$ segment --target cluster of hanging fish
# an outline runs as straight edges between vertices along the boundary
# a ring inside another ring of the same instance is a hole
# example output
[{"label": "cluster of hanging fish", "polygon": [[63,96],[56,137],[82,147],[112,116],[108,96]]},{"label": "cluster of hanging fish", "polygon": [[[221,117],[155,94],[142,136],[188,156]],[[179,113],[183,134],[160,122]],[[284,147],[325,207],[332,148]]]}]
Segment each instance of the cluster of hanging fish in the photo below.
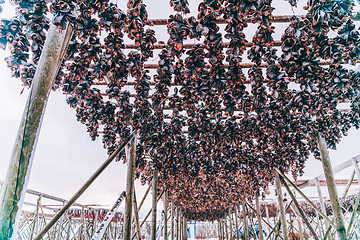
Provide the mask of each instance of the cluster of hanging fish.
[{"label": "cluster of hanging fish", "polygon": [[[197,16],[191,16],[187,0],[171,0],[170,4],[176,13],[169,16],[167,26],[169,37],[166,46],[158,55],[158,67],[153,77],[144,67],[145,62],[153,57],[154,45],[157,40],[143,0],[129,0],[126,12],[107,0],[82,1],[78,0],[58,0],[48,6],[45,1],[25,0],[18,2],[17,16],[9,20],[1,20],[0,31],[0,47],[10,46],[11,56],[5,59],[14,76],[21,79],[24,86],[30,86],[46,37],[50,22],[45,15],[50,11],[54,13],[53,24],[64,30],[69,22],[75,30],[53,88],[60,89],[68,95],[67,102],[76,112],[77,120],[86,125],[90,136],[94,141],[102,131],[102,142],[110,155],[135,128],[139,130],[139,139],[137,147],[136,175],[143,183],[150,182],[154,171],[158,171],[160,189],[168,191],[171,198],[189,220],[214,220],[222,216],[241,201],[263,195],[268,185],[272,183],[274,169],[286,172],[291,171],[295,178],[300,175],[311,152],[319,159],[316,136],[318,131],[325,138],[329,147],[334,148],[352,126],[358,128],[360,116],[359,85],[359,73],[348,69],[342,64],[356,64],[360,57],[359,34],[352,19],[353,2],[347,0],[309,1],[307,7],[308,13],[305,18],[293,17],[281,38],[281,54],[277,53],[273,36],[275,28],[272,23],[274,7],[271,0],[205,0],[199,4]],[[137,50],[125,54],[124,36],[134,41]],[[254,36],[245,36],[245,29],[255,22],[257,27]],[[186,51],[184,42],[189,39],[195,39],[199,42]],[[245,50],[251,63],[248,71],[243,67]],[[338,110],[338,103],[349,103],[350,111]],[[106,83],[105,93],[92,85],[99,82]],[[220,31],[218,22],[221,18],[226,21],[225,32]],[[134,86],[134,93],[123,89],[130,81]],[[123,151],[117,159],[126,159]],[[330,31],[336,32],[335,37],[328,36]],[[291,0],[290,4],[295,6],[297,1]]]}]

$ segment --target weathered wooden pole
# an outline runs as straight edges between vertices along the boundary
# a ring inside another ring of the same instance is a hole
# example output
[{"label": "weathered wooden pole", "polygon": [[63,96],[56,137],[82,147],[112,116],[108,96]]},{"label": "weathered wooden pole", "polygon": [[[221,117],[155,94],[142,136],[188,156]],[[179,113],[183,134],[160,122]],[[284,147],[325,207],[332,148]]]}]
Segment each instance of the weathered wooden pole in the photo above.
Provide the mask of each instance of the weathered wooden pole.
[{"label": "weathered wooden pole", "polygon": [[249,231],[247,219],[247,214],[245,206],[246,203],[244,202],[242,205],[243,216],[244,226],[244,237],[245,239],[249,239]]},{"label": "weathered wooden pole", "polygon": [[269,232],[270,233],[272,226],[271,225],[269,213],[268,207],[269,206],[265,205],[265,211],[268,224]]},{"label": "weathered wooden pole", "polygon": [[284,205],[282,192],[281,188],[281,184],[279,175],[275,170],[275,175],[276,189],[278,197],[278,203],[280,211],[281,221],[282,232],[282,236],[284,240],[288,240],[288,232],[286,218]]},{"label": "weathered wooden pole", "polygon": [[171,199],[171,240],[174,240],[174,213],[175,215],[174,209],[175,211],[174,205],[174,201],[175,200]]},{"label": "weathered wooden pole", "polygon": [[168,197],[167,192],[168,191],[164,190],[164,203],[163,201],[164,205],[164,240],[165,240],[169,239],[167,238],[168,234],[168,229],[167,227],[168,223],[167,219],[168,217],[167,213],[168,201]]},{"label": "weathered wooden pole", "polygon": [[180,210],[177,206],[176,210],[177,214],[176,227],[176,240],[180,240],[179,234],[180,220]]},{"label": "weathered wooden pole", "polygon": [[187,240],[187,235],[188,237],[187,232],[187,221],[186,217],[183,217],[183,224],[184,236],[184,240]]},{"label": "weathered wooden pole", "polygon": [[234,210],[235,224],[236,236],[236,240],[239,240],[239,230],[238,221],[237,206],[234,206]]},{"label": "weathered wooden pole", "polygon": [[[135,162],[136,156],[136,140],[134,137],[130,142],[128,146],[131,154],[127,154],[128,162],[128,163],[126,190],[125,208],[124,217],[124,240],[130,240],[131,236],[131,225],[133,198],[134,175]],[[129,149],[124,150],[127,151]]]},{"label": "weathered wooden pole", "polygon": [[228,240],[228,228],[227,224],[226,213],[223,219],[223,221],[225,228],[225,239]]},{"label": "weathered wooden pole", "polygon": [[230,207],[228,211],[229,219],[229,226],[230,230],[229,232],[230,236],[230,240],[234,239],[233,238],[233,229],[232,218],[232,214],[230,209]]},{"label": "weathered wooden pole", "polygon": [[256,200],[255,198],[256,204],[256,213],[258,222],[259,232],[259,239],[262,240],[263,240],[263,231],[261,217],[261,210],[259,200],[259,196],[256,196]]},{"label": "weathered wooden pole", "polygon": [[152,182],[153,186],[152,191],[152,213],[151,230],[151,240],[156,240],[156,223],[157,205],[157,187],[158,175],[156,171],[154,170],[153,174],[153,178]]},{"label": "weathered wooden pole", "polygon": [[325,176],[328,190],[333,211],[335,219],[336,228],[339,239],[347,239],[345,226],[340,204],[339,203],[338,195],[333,172],[331,165],[330,157],[327,148],[325,139],[319,134],[321,133],[317,133],[317,137],[322,163]]},{"label": "weathered wooden pole", "polygon": [[[324,200],[321,189],[319,181],[317,177],[316,176],[315,180],[318,194],[320,202],[321,211],[325,214],[326,214],[325,203],[324,205]],[[325,228],[328,229],[329,225],[326,220],[325,222]],[[322,234],[322,235],[319,236],[322,238],[323,233],[321,230]],[[317,216],[319,216],[318,213]],[[331,240],[331,235],[330,238]]]},{"label": "weathered wooden pole", "polygon": [[135,186],[133,188],[133,211],[135,223],[136,229],[136,233],[138,237],[138,240],[141,240],[141,231],[139,217],[137,203],[136,197],[136,193]]},{"label": "weathered wooden pole", "polygon": [[51,25],[47,35],[43,50],[33,79],[32,85],[24,110],[17,136],[9,163],[5,182],[2,188],[0,198],[0,239],[16,239],[17,235],[17,229],[19,224],[22,206],[23,204],[28,181],[35,152],[38,138],[49,94],[52,87],[62,61],[63,56],[67,48],[68,44],[73,32],[71,24],[64,30],[60,31],[56,26]]}]

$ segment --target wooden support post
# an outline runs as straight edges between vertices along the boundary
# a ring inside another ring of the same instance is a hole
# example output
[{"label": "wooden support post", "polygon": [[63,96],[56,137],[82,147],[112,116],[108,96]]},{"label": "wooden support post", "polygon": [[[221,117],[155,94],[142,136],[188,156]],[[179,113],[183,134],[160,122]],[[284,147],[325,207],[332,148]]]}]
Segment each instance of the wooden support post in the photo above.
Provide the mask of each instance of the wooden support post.
[{"label": "wooden support post", "polygon": [[220,227],[220,223],[219,218],[217,222],[218,222],[217,226],[218,224],[218,236],[219,240],[221,240]]},{"label": "wooden support post", "polygon": [[180,209],[177,207],[176,211],[177,213],[176,230],[176,240],[180,240],[179,234],[180,220]]},{"label": "wooden support post", "polygon": [[223,234],[223,230],[222,221],[223,220],[219,219],[219,223],[220,235],[220,239],[223,240],[224,240]]},{"label": "wooden support post", "polygon": [[280,211],[281,221],[282,232],[282,236],[284,240],[288,240],[288,232],[286,218],[284,206],[283,197],[281,187],[280,179],[279,175],[275,170],[275,177],[276,187],[278,198],[278,202]]},{"label": "wooden support post", "polygon": [[130,141],[134,138],[136,131],[133,131],[130,135],[128,140],[124,141],[116,151],[111,154],[111,155],[97,170],[87,181],[75,194],[62,208],[54,217],[35,238],[37,240],[41,240],[42,238],[47,232],[57,221],[69,208],[85,191],[96,179],[106,168],[124,148],[129,142]]},{"label": "wooden support post", "polygon": [[225,239],[228,240],[228,229],[226,217],[226,215],[225,213],[223,220],[223,221],[225,228]]},{"label": "wooden support post", "polygon": [[183,219],[183,228],[184,232],[183,230],[184,234],[184,240],[187,240],[187,220],[184,216]]},{"label": "wooden support post", "polygon": [[239,240],[239,232],[238,217],[237,210],[237,206],[234,206],[234,210],[235,224],[236,236],[236,240]]},{"label": "wooden support post", "polygon": [[265,210],[266,216],[269,226],[268,225],[269,229],[269,234],[271,230],[271,224],[269,214],[268,206],[266,204],[265,206]]},{"label": "wooden support post", "polygon": [[256,200],[255,198],[256,204],[256,213],[258,222],[259,230],[259,239],[262,240],[263,240],[263,231],[261,217],[261,210],[259,200],[259,196],[256,196]]},{"label": "wooden support post", "polygon": [[48,32],[42,53],[40,57],[38,65],[33,78],[32,85],[24,110],[17,136],[13,149],[9,164],[5,181],[1,190],[0,201],[0,239],[15,239],[17,234],[17,229],[20,222],[21,211],[29,178],[34,155],[48,98],[50,92],[62,61],[63,56],[66,51],[68,44],[73,32],[71,24],[64,30],[60,31],[57,27],[51,24],[50,28]]},{"label": "wooden support post", "polygon": [[174,209],[175,211],[174,205],[174,201],[175,200],[171,199],[171,240],[174,240],[174,213],[175,215]]},{"label": "wooden support post", "polygon": [[180,220],[179,225],[180,228],[179,229],[179,234],[180,240],[184,240],[183,229],[183,220],[182,213],[180,210],[179,222]]},{"label": "wooden support post", "polygon": [[130,150],[130,154],[127,154],[128,162],[127,178],[126,191],[125,207],[124,218],[124,240],[130,240],[131,236],[131,223],[132,223],[131,219],[132,215],[133,195],[134,177],[134,173],[136,154],[136,140],[134,137],[130,142],[128,146],[129,150]]},{"label": "wooden support post", "polygon": [[339,203],[338,195],[337,190],[334,179],[334,176],[329,155],[327,148],[325,139],[319,134],[321,133],[317,133],[317,135],[318,143],[322,161],[322,163],[329,193],[331,204],[332,206],[335,219],[336,228],[339,239],[346,239],[346,231],[343,217],[340,204]]},{"label": "wooden support post", "polygon": [[168,210],[167,212],[168,202],[168,197],[167,192],[168,191],[164,190],[164,218],[164,240],[168,240],[168,227],[167,229],[168,223],[168,216],[167,214]]},{"label": "wooden support post", "polygon": [[[324,205],[324,200],[321,189],[319,181],[317,177],[316,176],[315,180],[318,194],[320,202],[321,211],[325,214],[326,214],[325,203]],[[327,230],[329,226],[329,225],[325,220],[325,226]],[[323,233],[321,228],[321,234],[320,236],[322,239]],[[319,215],[317,213],[317,215],[319,219]]]},{"label": "wooden support post", "polygon": [[249,231],[247,219],[247,212],[245,206],[246,203],[244,202],[242,206],[243,215],[244,227],[244,237],[245,239],[249,239]]},{"label": "wooden support post", "polygon": [[232,214],[230,209],[230,207],[228,211],[229,219],[229,239],[232,240],[233,238],[233,229],[232,218]]},{"label": "wooden support post", "polygon": [[136,233],[138,237],[138,240],[141,240],[141,232],[139,218],[138,210],[137,206],[136,195],[135,187],[134,185],[133,194],[134,192],[133,199],[133,204],[134,212],[133,210],[135,223],[136,229]]},{"label": "wooden support post", "polygon": [[152,182],[153,186],[152,191],[152,213],[151,230],[151,240],[156,240],[156,223],[157,205],[157,186],[158,176],[156,171],[154,170],[153,174],[153,178]]}]

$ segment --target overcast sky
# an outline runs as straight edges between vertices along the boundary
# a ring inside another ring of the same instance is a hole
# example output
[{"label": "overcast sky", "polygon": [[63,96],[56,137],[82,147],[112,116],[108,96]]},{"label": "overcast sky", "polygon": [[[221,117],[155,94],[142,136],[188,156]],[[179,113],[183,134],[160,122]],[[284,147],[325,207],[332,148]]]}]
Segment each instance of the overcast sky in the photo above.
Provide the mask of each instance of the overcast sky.
[{"label": "overcast sky", "polygon": [[[28,188],[67,199],[71,197],[103,162],[107,157],[106,151],[102,148],[101,138],[91,141],[84,125],[76,121],[75,111],[66,104],[66,96],[59,91],[51,92],[44,119],[32,167]],[[0,85],[0,180],[4,180],[13,146],[29,90],[25,89],[21,95],[22,88],[20,80],[10,77],[10,71],[2,60],[9,55],[8,51],[0,51],[0,70],[1,74]],[[113,162],[77,202],[85,204],[100,204],[110,207],[125,188],[126,178],[126,165]],[[337,151],[330,151],[333,167],[355,156],[360,154],[360,132],[352,129],[347,137],[344,137]],[[172,12],[167,0],[145,0],[149,14],[149,18],[167,18]],[[322,173],[322,164],[311,157],[306,164],[305,174],[303,178],[308,178]],[[287,2],[280,0],[276,0],[274,15],[292,14],[292,10]],[[167,41],[166,27],[155,27],[158,40]],[[1,18],[10,18],[13,14],[13,8],[6,3]],[[139,201],[147,187],[141,187],[138,180],[136,186]],[[192,14],[196,14],[198,1],[190,1]],[[300,7],[294,10],[296,14],[304,14],[304,10]],[[339,178],[346,177],[349,171],[335,175]],[[144,209],[150,209],[150,198],[148,198]],[[283,31],[277,31],[274,38],[279,39]],[[126,10],[126,1],[120,1],[122,9]],[[34,198],[27,196],[25,200],[35,203]],[[254,31],[254,26],[247,31]],[[301,5],[307,1],[300,1]]]}]

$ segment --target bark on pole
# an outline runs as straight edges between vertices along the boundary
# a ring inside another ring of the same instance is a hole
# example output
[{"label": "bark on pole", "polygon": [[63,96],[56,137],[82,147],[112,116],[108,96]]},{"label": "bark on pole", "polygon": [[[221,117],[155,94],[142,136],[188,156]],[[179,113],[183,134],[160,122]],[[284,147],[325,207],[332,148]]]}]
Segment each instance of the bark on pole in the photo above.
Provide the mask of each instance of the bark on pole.
[{"label": "bark on pole", "polygon": [[2,188],[0,199],[0,239],[16,239],[17,229],[20,219],[21,212],[34,155],[43,117],[51,88],[56,77],[64,54],[67,48],[70,39],[74,29],[69,25],[66,30],[60,31],[52,24],[49,29],[42,53],[40,57],[39,63],[34,76],[32,86],[26,104],[10,160],[5,183]]},{"label": "bark on pole", "polygon": [[131,236],[131,225],[132,221],[131,220],[132,214],[133,196],[134,176],[134,172],[136,153],[136,140],[134,137],[129,144],[130,152],[128,159],[128,165],[127,178],[126,191],[124,221],[124,240],[130,240]]},{"label": "bark on pole", "polygon": [[152,184],[153,184],[152,195],[152,213],[151,230],[151,240],[156,240],[156,223],[157,205],[157,186],[158,176],[156,171],[154,169]]},{"label": "bark on pole", "polygon": [[262,240],[263,240],[263,231],[261,219],[261,211],[259,199],[259,196],[257,196],[255,200],[256,200],[256,213],[258,222],[259,232],[259,239]]},{"label": "bark on pole", "polygon": [[317,133],[317,138],[320,152],[322,161],[323,168],[326,180],[328,190],[333,211],[335,218],[336,229],[339,239],[346,239],[346,231],[344,223],[344,221],[338,197],[337,189],[335,183],[333,171],[331,165],[330,157],[327,148],[325,139],[319,134],[321,133]]},{"label": "bark on pole", "polygon": [[282,236],[284,240],[288,240],[288,234],[286,218],[284,205],[282,192],[281,188],[281,184],[279,175],[275,170],[275,175],[276,189],[278,197],[278,202],[280,211],[281,221],[282,232]]}]

